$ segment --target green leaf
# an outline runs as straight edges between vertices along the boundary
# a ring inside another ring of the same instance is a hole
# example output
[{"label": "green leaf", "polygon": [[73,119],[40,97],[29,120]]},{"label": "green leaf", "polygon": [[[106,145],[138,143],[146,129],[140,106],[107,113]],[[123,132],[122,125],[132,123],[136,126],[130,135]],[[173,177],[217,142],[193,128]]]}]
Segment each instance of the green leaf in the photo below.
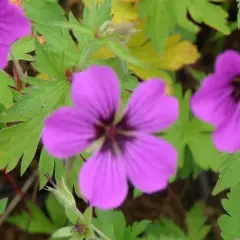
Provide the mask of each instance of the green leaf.
[{"label": "green leaf", "polygon": [[[54,27],[47,26],[40,24],[36,24],[35,27],[37,31],[43,35],[46,41],[46,43],[44,47],[45,48],[50,52],[55,53],[57,53],[65,57],[61,59],[64,60],[65,67],[68,66],[72,66],[78,62],[79,60],[77,49],[73,40],[69,33],[68,29],[63,29],[59,27],[53,26]],[[42,47],[39,43],[38,46],[38,50],[40,46]],[[50,55],[49,53],[49,58],[51,55],[55,56],[52,54]],[[60,66],[57,67],[60,69]],[[55,68],[56,70],[56,65]],[[64,70],[66,69],[61,69]]]},{"label": "green leaf", "polygon": [[[37,205],[30,203],[32,202],[27,202],[28,209],[31,211],[31,219],[28,212],[24,211],[21,213],[7,219],[7,222],[11,223],[17,226],[21,229],[25,231],[27,228],[29,233],[38,234],[42,233],[49,234],[53,234],[57,229],[57,228],[44,214],[40,208],[39,209]],[[30,219],[31,221],[28,220]]]},{"label": "green leaf", "polygon": [[67,62],[66,64],[64,52],[59,52],[61,51],[55,52],[48,49],[48,48],[37,43],[36,46],[36,52],[37,56],[35,65],[34,66],[38,71],[45,74],[49,77],[51,77],[58,80],[66,80],[65,72],[68,64]]},{"label": "green leaf", "polygon": [[231,187],[231,188],[237,186],[240,182],[240,177],[239,179],[240,171],[240,154],[238,153],[234,154],[229,154],[228,156],[220,168],[220,173],[218,181],[216,185],[213,193],[216,194],[225,189]]},{"label": "green leaf", "polygon": [[58,160],[60,159],[55,159],[55,177],[57,182],[62,181],[60,180],[64,177],[65,179],[65,169],[63,163],[63,161]]},{"label": "green leaf", "polygon": [[[196,34],[194,32],[187,30],[186,29],[179,26],[177,26],[174,32],[175,34],[179,34],[181,35],[181,39],[184,40],[186,40],[190,42],[196,42],[197,38]],[[190,23],[190,24],[192,23],[188,22],[186,23]]]},{"label": "green leaf", "polygon": [[123,60],[128,61],[126,62],[131,63],[135,65],[144,67],[144,64],[139,60],[131,55],[130,54],[127,48],[121,43],[119,41],[107,40],[107,46],[115,55],[119,57]]},{"label": "green leaf", "polygon": [[207,0],[203,0],[199,1],[200,0],[193,0],[193,4],[186,0],[184,1],[187,3],[185,3],[191,16],[193,20],[200,24],[203,23],[227,35],[231,33],[229,26],[227,25],[227,21],[228,13],[220,6],[214,4]]},{"label": "green leaf", "polygon": [[202,81],[206,76],[206,74],[204,72],[196,70],[192,68],[187,68],[187,69],[198,83],[201,83]]},{"label": "green leaf", "polygon": [[79,234],[73,236],[68,240],[83,240],[84,238],[84,236],[79,236]]},{"label": "green leaf", "polygon": [[134,193],[133,191],[134,195],[135,198],[141,196],[143,193],[138,189],[134,188]]},{"label": "green leaf", "polygon": [[23,5],[26,15],[29,19],[36,23],[42,23],[40,24],[50,25],[54,23],[55,21],[66,20],[64,11],[60,6],[57,1],[53,0],[43,0],[39,1],[31,0],[24,0]]},{"label": "green leaf", "polygon": [[69,221],[74,225],[75,225],[80,222],[81,222],[81,216],[79,216],[79,214],[71,207],[65,207],[65,212]]},{"label": "green leaf", "polygon": [[146,232],[149,234],[156,236],[165,235],[170,237],[184,239],[182,240],[187,240],[187,239],[184,232],[173,222],[170,220],[163,218],[162,217],[160,221],[151,223],[148,227]]},{"label": "green leaf", "polygon": [[17,91],[15,89],[11,89],[14,101],[14,102],[18,102],[20,100],[21,94]]},{"label": "green leaf", "polygon": [[16,84],[15,83],[11,76],[6,73],[5,71],[1,70],[0,71],[0,77],[2,82],[1,85],[4,83],[8,85],[9,86],[15,87]]},{"label": "green leaf", "polygon": [[3,198],[1,199],[0,200],[0,215],[3,214],[6,208],[8,200],[8,198]]},{"label": "green leaf", "polygon": [[136,237],[144,232],[150,223],[150,221],[148,220],[144,220],[139,222],[134,222],[131,228],[132,228],[132,234]]},{"label": "green leaf", "polygon": [[[25,10],[37,25],[37,30],[43,32],[52,45],[47,43],[44,47],[36,41],[34,46],[32,38],[25,38],[17,41],[13,47],[14,51],[18,51],[25,54],[36,46],[36,61],[34,65],[40,72],[48,75],[48,81],[26,77],[22,81],[30,83],[31,86],[24,88],[21,96],[8,86],[14,86],[14,82],[3,72],[0,73],[2,82],[0,89],[0,104],[4,104],[7,108],[5,111],[1,111],[0,116],[0,122],[5,123],[16,123],[16,125],[1,130],[2,137],[0,148],[1,155],[0,166],[4,168],[7,167],[7,171],[12,170],[17,164],[19,159],[22,157],[21,174],[25,172],[35,154],[41,134],[43,119],[51,112],[66,101],[67,94],[70,88],[70,85],[66,78],[65,73],[66,68],[71,64],[69,59],[74,57],[75,46],[67,30],[67,29],[54,28],[50,26],[46,27],[53,19],[58,20],[65,19],[63,10],[59,6],[56,1],[50,0],[44,0],[40,2],[29,0],[25,0]],[[40,180],[41,188],[45,185],[46,181],[44,174],[47,170],[51,176],[53,169],[53,161],[49,161],[46,165],[40,166]],[[45,15],[50,13],[51,17],[46,21]],[[18,101],[13,105],[13,98]],[[44,163],[44,158],[41,158],[40,163]],[[67,56],[64,55],[67,50]],[[48,157],[47,160],[53,159]],[[77,55],[75,51],[75,59]]]},{"label": "green leaf", "polygon": [[[186,220],[187,225],[188,229],[188,234],[186,235],[173,221],[163,218],[161,218],[161,220],[157,222],[150,223],[147,228],[146,233],[151,235],[152,236],[161,237],[156,239],[165,239],[194,240],[203,240],[210,229],[210,226],[205,226],[206,217],[204,215],[202,211],[201,205],[198,203],[193,206],[193,208],[187,213]],[[161,238],[164,236],[166,238]]]},{"label": "green leaf", "polygon": [[21,167],[21,175],[23,175],[27,169],[28,167],[31,163],[35,155],[39,142],[41,133],[38,130],[38,134],[36,134],[36,137],[31,139],[31,141],[27,144],[29,144],[28,147],[24,153],[23,158],[22,156]]},{"label": "green leaf", "polygon": [[240,207],[239,203],[240,193],[240,184],[237,185],[233,187],[232,187],[230,192],[228,195],[228,199],[224,199],[222,202],[223,206],[227,212],[228,213],[219,218],[219,225],[221,229],[221,233],[224,240],[227,240],[240,239]]},{"label": "green leaf", "polygon": [[[23,162],[24,165],[26,162],[30,163],[29,158],[31,158],[34,147],[36,152],[37,145],[36,143],[39,139],[41,130],[42,118],[40,115],[40,117],[36,117],[31,120],[27,122],[21,123],[1,130],[0,138],[1,144],[0,148],[1,156],[0,166],[4,168],[7,164],[7,171],[11,171],[17,164],[20,157],[23,155],[27,154],[25,162]],[[29,145],[33,140],[34,143],[29,150]],[[23,169],[27,166],[25,164],[22,169]]]},{"label": "green leaf", "polygon": [[54,158],[47,153],[45,149],[43,149],[40,156],[39,167],[39,186],[41,190],[44,186],[45,186],[47,182],[47,178],[46,178],[45,174],[48,174],[50,178],[53,174],[54,168]]},{"label": "green leaf", "polygon": [[212,168],[210,169],[218,170],[221,165],[226,158],[226,154],[223,154],[217,151],[212,141],[211,133],[207,133],[201,132],[201,129],[197,129],[197,125],[193,124],[193,129],[194,127],[197,132],[192,134],[188,141],[188,145],[193,155],[195,162],[203,169],[207,169]]},{"label": "green leaf", "polygon": [[176,19],[173,10],[174,9],[173,4],[175,4],[175,0],[161,0],[157,1],[153,0],[142,0],[140,3],[140,14],[141,18],[146,18],[147,22],[147,32],[149,36],[150,37],[154,47],[160,51],[158,52],[163,52],[166,42],[167,39],[170,33],[174,30],[176,23]]},{"label": "green leaf", "polygon": [[128,75],[126,78],[122,79],[121,84],[122,91],[123,90],[127,90],[134,91],[138,85],[139,83],[139,82],[136,77],[132,76],[133,75]]},{"label": "green leaf", "polygon": [[126,224],[123,213],[122,212],[116,211],[110,211],[104,212],[97,209],[96,211],[97,219],[95,217],[93,220],[93,224],[105,233],[110,239],[121,240],[123,238],[126,225]]},{"label": "green leaf", "polygon": [[69,22],[63,21],[55,22],[54,25],[55,26],[67,29],[71,29],[74,33],[74,35],[80,36],[82,36],[82,38],[89,37],[92,39],[94,38],[94,34],[92,30],[87,26],[78,21],[70,11],[69,16]]},{"label": "green leaf", "polygon": [[184,96],[183,96],[181,87],[178,84],[174,90],[174,94],[177,98],[179,100],[180,110],[180,115],[178,119],[171,128],[168,129],[165,134],[164,137],[166,140],[171,142],[176,148],[178,152],[178,164],[180,168],[183,166],[184,162],[184,157],[185,147],[187,143],[187,140],[188,136],[186,132],[186,127],[189,121],[190,113],[189,103],[190,99],[190,92],[186,92]]},{"label": "green leaf", "polygon": [[227,35],[230,34],[230,29],[228,25],[227,24],[227,19],[228,15],[226,11],[220,6],[212,3],[208,0],[194,0],[192,1],[184,0],[180,2],[176,0],[174,0],[175,2],[174,9],[177,22],[178,25],[187,30],[195,33],[199,31],[199,27],[195,24],[192,23],[187,16],[187,12],[189,12],[194,21],[198,23],[204,23],[209,26]]},{"label": "green leaf", "polygon": [[228,13],[220,6],[213,3],[209,0],[166,0],[161,0],[157,1],[153,0],[140,0],[140,14],[141,18],[145,19],[146,17],[147,23],[147,32],[153,44],[153,46],[161,52],[163,52],[168,36],[173,33],[177,26],[190,32],[197,33],[200,29],[197,24],[193,23],[188,16],[189,12],[193,20],[199,24],[203,23],[222,33],[227,35],[230,34],[230,29],[227,22]]},{"label": "green leaf", "polygon": [[[21,173],[23,174],[31,162],[32,159],[35,154],[41,134],[43,120],[48,113],[58,106],[60,101],[65,94],[66,91],[69,91],[69,86],[67,82],[59,81],[57,82],[41,81],[45,83],[38,85],[39,81],[35,81],[36,84],[32,87],[27,87],[27,94],[22,95],[17,103],[5,111],[0,114],[0,118],[1,122],[13,122],[26,121],[1,130],[0,142],[2,141],[0,146],[1,156],[0,166],[3,168],[7,166],[8,171],[12,170],[17,164],[19,159],[23,154],[21,169]],[[40,171],[40,185],[44,186],[43,176],[45,172],[41,175]],[[51,162],[49,162],[48,169],[49,169]],[[52,174],[50,170],[48,174]],[[25,80],[28,81],[29,77]]]},{"label": "green leaf", "polygon": [[[28,93],[31,94],[33,90],[34,89],[39,90],[39,88],[45,89],[46,88],[53,86],[53,82],[49,81],[44,81],[44,80],[37,77],[26,77],[23,79],[23,83],[24,82],[30,85],[32,87],[30,87],[23,89],[24,93]],[[20,97],[18,101],[21,99]],[[44,89],[43,91],[45,91]],[[33,87],[35,88],[32,88]]]},{"label": "green leaf", "polygon": [[[74,189],[77,194],[79,189],[78,184],[78,178],[79,172],[83,164],[83,161],[80,156],[78,156],[67,160],[67,166],[70,165],[72,165],[66,168],[68,169],[64,169],[65,173],[64,175],[66,175],[67,184],[70,190],[71,189],[75,188]],[[61,161],[60,159],[59,161]],[[61,169],[60,170],[61,172]]]},{"label": "green leaf", "polygon": [[11,106],[13,103],[13,96],[11,88],[8,86],[15,86],[15,84],[11,77],[3,71],[1,69],[0,74],[0,103],[7,107],[7,108]]},{"label": "green leaf", "polygon": [[63,81],[55,82],[45,81],[45,86],[40,88],[28,88],[28,94],[22,95],[19,101],[11,107],[4,112],[0,114],[0,122],[10,122],[27,121],[37,116],[46,115],[50,112],[56,107],[64,93],[69,89],[68,83]]},{"label": "green leaf", "polygon": [[109,0],[105,0],[102,4],[98,4],[98,3],[92,5],[84,8],[83,17],[83,23],[88,26],[93,30],[95,31],[99,29],[102,25],[104,22],[112,20],[111,19],[111,1]]},{"label": "green leaf", "polygon": [[126,226],[126,224],[123,213],[122,212],[116,211],[110,211],[104,212],[96,209],[96,213],[97,217],[93,219],[93,224],[103,232],[110,238],[116,240],[126,240],[124,239],[132,240],[136,240],[138,235],[140,235],[144,232],[148,225],[149,225],[150,221],[146,220],[140,221],[141,222],[136,222],[131,226]]},{"label": "green leaf", "polygon": [[145,238],[142,239],[141,237],[141,240],[185,240],[185,238],[177,237],[168,236],[161,234],[158,236],[154,236],[150,235]]},{"label": "green leaf", "polygon": [[[17,59],[29,61],[34,61],[35,58],[32,56],[27,53],[29,53],[35,50],[34,39],[33,37],[24,37],[26,38],[22,38],[13,43],[12,47],[11,45],[11,50],[13,54],[15,59]],[[9,60],[12,60],[12,58],[10,54],[9,56]]]},{"label": "green leaf", "polygon": [[202,170],[199,166],[194,160],[193,155],[190,149],[189,150],[189,146],[186,145],[184,151],[184,165],[179,169],[178,173],[178,177],[181,179],[185,179],[189,177],[190,176],[194,177],[192,178],[198,177],[199,174]]},{"label": "green leaf", "polygon": [[52,238],[67,238],[72,236],[73,234],[73,227],[65,227],[58,229],[52,236]]},{"label": "green leaf", "polygon": [[83,215],[84,219],[84,223],[89,224],[91,223],[92,219],[93,211],[92,207],[88,207],[85,211]]},{"label": "green leaf", "polygon": [[206,218],[203,213],[203,209],[201,204],[199,203],[198,203],[193,206],[188,214],[187,213],[186,220],[188,228],[188,240],[203,240],[209,231],[211,227],[209,226],[205,226]]},{"label": "green leaf", "polygon": [[[180,115],[178,119],[171,128],[167,129],[165,133],[164,138],[169,141],[175,146],[178,151],[178,159],[179,167],[182,168],[184,164],[184,161],[186,146],[188,146],[193,156],[195,163],[203,169],[212,169],[216,171],[218,170],[222,163],[227,157],[227,154],[223,154],[218,152],[212,142],[211,137],[213,131],[213,126],[207,124],[193,117],[190,112],[190,108],[189,104],[191,95],[190,96],[190,92],[186,92],[183,97],[181,91],[181,87],[177,86],[174,93],[177,98],[178,98],[180,106]],[[202,149],[207,149],[203,152]]]},{"label": "green leaf", "polygon": [[49,194],[49,195],[46,201],[46,207],[51,219],[55,226],[59,227],[59,228],[64,226],[66,224],[67,218],[64,209],[61,205],[56,199],[53,194]]},{"label": "green leaf", "polygon": [[76,206],[75,198],[74,197],[72,193],[72,190],[70,190],[66,183],[65,179],[62,176],[62,180],[59,182],[57,182],[56,188],[51,189],[52,193],[55,195],[56,199],[60,202],[62,206],[67,207],[69,207],[70,206],[75,208]]}]

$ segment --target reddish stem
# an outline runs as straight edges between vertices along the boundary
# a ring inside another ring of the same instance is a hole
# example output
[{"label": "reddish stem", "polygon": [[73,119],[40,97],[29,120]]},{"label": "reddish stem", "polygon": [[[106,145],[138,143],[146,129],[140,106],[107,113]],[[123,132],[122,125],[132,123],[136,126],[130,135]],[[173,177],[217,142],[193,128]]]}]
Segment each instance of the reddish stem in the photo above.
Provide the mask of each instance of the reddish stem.
[{"label": "reddish stem", "polygon": [[65,75],[67,79],[71,84],[72,82],[72,78],[73,74],[71,70],[67,69],[65,72]]},{"label": "reddish stem", "polygon": [[21,91],[22,89],[22,82],[17,70],[17,68],[14,64],[13,66],[13,72],[14,78],[16,82],[16,85],[17,91]]},{"label": "reddish stem", "polygon": [[25,198],[25,195],[19,187],[13,177],[4,170],[2,170],[2,171],[4,175],[4,176],[11,185],[19,195],[23,198]]}]

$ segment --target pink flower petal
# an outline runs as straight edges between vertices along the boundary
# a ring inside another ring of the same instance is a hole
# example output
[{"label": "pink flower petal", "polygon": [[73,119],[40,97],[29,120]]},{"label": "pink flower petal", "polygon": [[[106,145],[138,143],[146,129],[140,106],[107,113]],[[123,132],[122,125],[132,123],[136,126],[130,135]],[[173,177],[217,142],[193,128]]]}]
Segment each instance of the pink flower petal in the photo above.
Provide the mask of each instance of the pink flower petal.
[{"label": "pink flower petal", "polygon": [[87,115],[82,111],[77,110],[73,108],[67,107],[62,107],[56,111],[45,120],[44,126],[42,134],[42,138],[44,146],[49,153],[55,157],[62,158],[66,158],[74,156],[78,154],[86,148],[91,144],[96,134],[93,124],[89,120]]},{"label": "pink flower petal", "polygon": [[217,125],[233,114],[237,106],[234,100],[231,96],[232,92],[232,88],[231,85],[223,86],[219,87],[216,82],[221,80],[214,75],[210,75],[204,79],[203,83],[201,87],[196,94],[192,97],[191,102],[191,108],[194,115],[204,121],[212,124]]},{"label": "pink flower petal", "polygon": [[[8,0],[1,0],[0,3],[0,50],[1,54],[3,52],[6,53],[7,46],[9,51],[10,49],[10,45],[19,38],[26,36],[31,34],[31,26],[29,22],[20,8],[15,6],[14,5],[9,3]],[[6,54],[2,55],[1,55],[0,68],[2,68],[6,66],[7,61]]]},{"label": "pink flower petal", "polygon": [[164,189],[167,185],[168,180],[176,173],[177,165],[177,153],[173,146],[161,139],[153,136],[147,135],[139,135],[135,140],[129,141],[126,144],[123,158],[128,176],[131,181],[135,187],[146,193],[150,193]]},{"label": "pink flower petal", "polygon": [[72,96],[73,100],[77,107],[85,110],[92,114],[93,118],[101,120],[108,120],[113,118],[119,106],[120,102],[120,89],[119,82],[117,76],[114,71],[110,67],[104,66],[96,66],[92,65],[85,71],[74,74],[72,90]]},{"label": "pink flower petal", "polygon": [[240,137],[239,139],[240,133],[240,105],[238,105],[238,107],[235,112],[231,117],[226,119],[221,125],[219,125],[213,135],[213,140],[216,147],[219,151],[232,153],[236,152],[240,150]]},{"label": "pink flower petal", "polygon": [[0,43],[0,69],[1,69],[7,66],[8,60],[8,54],[10,50],[10,47],[5,45],[1,45]]},{"label": "pink flower petal", "polygon": [[31,34],[31,27],[30,23],[24,15],[24,13],[22,9],[12,4],[11,4],[6,0],[1,0],[0,7],[0,37],[0,43],[3,44],[11,44],[19,38],[26,36]]},{"label": "pink flower petal", "polygon": [[112,208],[115,208],[121,205],[127,195],[128,190],[127,179],[123,163],[123,161],[113,155],[111,151],[105,150],[107,151],[99,151],[86,162],[83,166],[80,171],[79,178],[79,184],[81,193],[87,198],[92,206],[105,210]]},{"label": "pink flower petal", "polygon": [[165,95],[165,86],[164,82],[159,79],[150,79],[145,82],[140,84],[134,92],[130,99],[125,111],[125,116],[129,125],[133,127],[137,130],[146,132],[148,133],[160,131],[170,126],[177,120],[179,112],[178,107],[178,101],[173,97]]},{"label": "pink flower petal", "polygon": [[222,79],[216,79],[216,83],[226,81],[224,82],[229,82],[233,80],[233,78],[240,75],[240,54],[237,52],[233,50],[228,50],[218,55],[215,65],[215,71],[219,76]]}]

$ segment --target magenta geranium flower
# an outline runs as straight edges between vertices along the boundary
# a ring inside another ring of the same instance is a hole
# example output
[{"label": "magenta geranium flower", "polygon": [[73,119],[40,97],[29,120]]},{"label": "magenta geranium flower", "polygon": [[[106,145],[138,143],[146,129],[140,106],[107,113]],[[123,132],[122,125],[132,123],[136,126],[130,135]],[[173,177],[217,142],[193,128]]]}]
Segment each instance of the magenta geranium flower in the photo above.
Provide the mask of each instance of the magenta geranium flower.
[{"label": "magenta geranium flower", "polygon": [[191,101],[191,105],[193,113],[195,116],[215,126],[216,129],[213,135],[213,140],[217,149],[223,152],[235,152],[240,150],[240,78],[240,54],[237,52],[232,50],[228,50],[218,56],[215,66],[215,72],[204,79],[201,87],[197,93],[193,97]]},{"label": "magenta geranium flower", "polygon": [[119,206],[127,196],[128,186],[127,182],[128,178],[133,184],[133,185],[144,192],[149,193],[160,190],[166,187],[168,179],[175,174],[177,163],[177,153],[173,146],[162,139],[150,134],[168,128],[178,118],[178,102],[174,97],[166,96],[164,92],[165,84],[159,79],[151,79],[141,84],[132,95],[121,119],[116,119],[120,104],[120,88],[117,76],[111,68],[106,66],[92,66],[82,72],[74,74],[72,90],[72,98],[74,103],[74,107],[63,107],[59,109],[46,119],[42,136],[43,143],[48,152],[52,155],[59,158],[68,158],[76,155],[98,140],[101,143],[91,158],[86,161],[81,169],[79,176],[79,183],[82,194],[89,200],[91,205],[104,209],[113,208]]},{"label": "magenta geranium flower", "polygon": [[31,27],[29,22],[25,17],[23,11],[18,7],[12,4],[7,0],[0,0],[0,54],[0,68],[4,68],[7,64],[9,51],[10,51],[11,44],[19,38],[29,35],[31,32]]}]

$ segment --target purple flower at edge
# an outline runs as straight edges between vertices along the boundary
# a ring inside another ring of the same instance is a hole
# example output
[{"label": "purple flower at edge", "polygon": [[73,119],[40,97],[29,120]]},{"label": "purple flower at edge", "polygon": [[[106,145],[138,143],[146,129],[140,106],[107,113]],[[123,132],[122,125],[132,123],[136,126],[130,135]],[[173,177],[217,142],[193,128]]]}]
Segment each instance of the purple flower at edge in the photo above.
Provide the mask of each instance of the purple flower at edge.
[{"label": "purple flower at edge", "polygon": [[162,139],[150,134],[161,131],[171,125],[178,118],[178,101],[173,97],[164,94],[165,84],[159,79],[151,79],[139,85],[132,95],[120,120],[116,122],[116,113],[118,112],[120,104],[120,88],[117,76],[111,68],[106,66],[90,66],[87,70],[74,74],[72,89],[72,98],[74,103],[74,107],[62,107],[56,111],[46,119],[42,135],[43,144],[48,152],[52,155],[59,158],[66,158],[74,156],[78,154],[88,147],[94,142],[99,139],[103,140],[102,144],[89,159],[85,162],[80,171],[79,176],[79,185],[82,193],[89,201],[91,205],[102,209],[106,209],[118,207],[124,200],[128,191],[128,178],[135,187],[146,193],[151,193],[165,188],[170,177],[175,174],[177,166],[177,153],[173,146]]},{"label": "purple flower at edge", "polygon": [[240,100],[240,55],[238,52],[231,50],[227,50],[218,56],[215,65],[215,69],[214,73],[206,77],[197,93],[192,98],[191,103],[191,107],[194,115],[202,120],[215,126],[216,129],[213,135],[213,142],[218,150],[224,152],[235,152],[240,150]]},{"label": "purple flower at edge", "polygon": [[12,4],[7,0],[0,0],[0,57],[0,69],[6,67],[8,59],[8,55],[10,51],[10,48],[13,42],[15,42],[17,39],[31,34],[31,26],[29,22],[25,17],[23,12],[22,9]]}]

